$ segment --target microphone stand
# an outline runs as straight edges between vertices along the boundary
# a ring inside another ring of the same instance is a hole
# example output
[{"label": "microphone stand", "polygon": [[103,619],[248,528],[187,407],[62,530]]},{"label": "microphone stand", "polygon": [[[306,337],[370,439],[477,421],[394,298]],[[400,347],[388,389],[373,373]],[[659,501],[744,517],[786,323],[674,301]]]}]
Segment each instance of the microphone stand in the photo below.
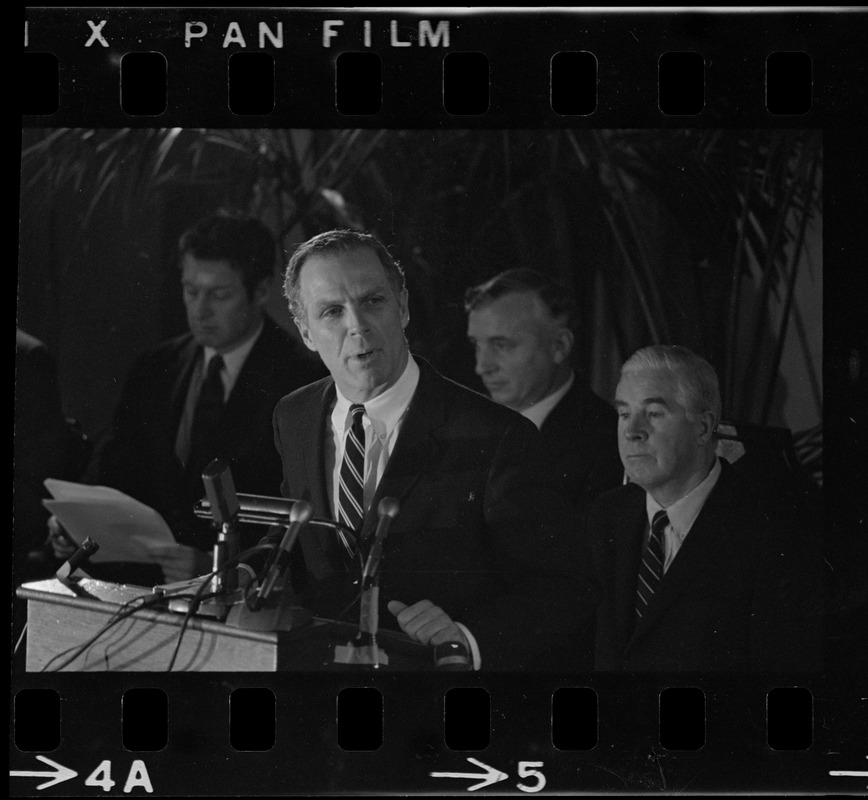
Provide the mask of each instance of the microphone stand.
[{"label": "microphone stand", "polygon": [[[381,664],[381,656],[376,640],[379,618],[378,610],[379,598],[379,584],[377,578],[372,585],[363,590],[360,602],[360,622],[359,631],[353,644],[357,650],[361,650],[362,662],[372,664],[374,669],[379,669]],[[383,653],[384,663],[388,664],[388,659]]]},{"label": "microphone stand", "polygon": [[360,615],[359,630],[354,640],[343,646],[335,646],[335,663],[351,663],[371,665],[375,670],[380,669],[381,665],[388,665],[388,655],[379,649],[376,638],[379,620],[379,575],[384,541],[392,521],[397,516],[399,509],[398,503],[394,498],[384,497],[378,505],[379,520],[368,557],[363,567],[361,579]]},{"label": "microphone stand", "polygon": [[205,468],[201,476],[209,502],[213,525],[217,530],[217,540],[213,546],[212,575],[209,588],[212,597],[200,603],[196,613],[224,620],[234,602],[238,601],[238,571],[227,565],[234,564],[239,552],[240,536],[237,528],[239,504],[229,463],[224,459],[213,459]]},{"label": "microphone stand", "polygon": [[99,550],[99,544],[87,536],[78,548],[69,559],[60,566],[55,574],[56,578],[65,586],[74,590],[78,590],[78,579],[74,577],[77,571],[85,578],[89,577],[82,567],[89,564],[89,557]]},{"label": "microphone stand", "polygon": [[255,585],[255,592],[248,592],[252,584],[245,587],[242,601],[233,605],[226,620],[227,625],[251,630],[268,631],[297,629],[311,623],[312,613],[296,603],[289,576],[290,553],[301,531],[311,518],[313,508],[305,501],[297,501],[291,509],[289,523],[283,526],[284,532],[280,543],[273,551]]}]

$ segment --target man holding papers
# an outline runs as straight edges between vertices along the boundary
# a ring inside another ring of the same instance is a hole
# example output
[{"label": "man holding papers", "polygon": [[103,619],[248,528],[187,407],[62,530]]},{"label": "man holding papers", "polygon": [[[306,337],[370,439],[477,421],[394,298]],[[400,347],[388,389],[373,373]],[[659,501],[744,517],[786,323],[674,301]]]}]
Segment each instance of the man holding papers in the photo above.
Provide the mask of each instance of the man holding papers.
[{"label": "man holding papers", "polygon": [[214,535],[208,522],[194,518],[193,506],[204,494],[201,474],[204,466],[217,456],[229,462],[238,492],[278,495],[281,463],[271,441],[271,415],[279,397],[322,376],[322,370],[264,311],[274,276],[276,244],[269,230],[254,217],[220,211],[200,221],[180,238],[181,285],[190,331],[141,355],[129,370],[116,411],[112,433],[97,457],[94,482],[118,489],[156,510],[167,522],[178,542],[150,549],[154,563],[149,571],[126,569],[122,576],[133,582],[183,580],[208,571]]}]

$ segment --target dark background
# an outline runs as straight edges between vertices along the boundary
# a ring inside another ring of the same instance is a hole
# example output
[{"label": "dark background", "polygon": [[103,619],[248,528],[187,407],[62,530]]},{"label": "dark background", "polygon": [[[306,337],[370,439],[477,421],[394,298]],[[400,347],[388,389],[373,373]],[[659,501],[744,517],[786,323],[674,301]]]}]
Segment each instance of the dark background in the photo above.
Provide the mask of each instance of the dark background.
[{"label": "dark background", "polygon": [[[611,399],[621,362],[636,349],[652,342],[682,343],[706,356],[719,369],[728,419],[786,427],[805,438],[804,458],[817,466],[822,450],[823,147],[819,132],[807,130],[533,130],[87,129],[24,131],[17,324],[43,340],[57,356],[65,408],[95,440],[104,432],[128,364],[141,349],[185,330],[175,250],[179,234],[203,214],[231,204],[260,215],[282,239],[281,267],[298,242],[328,227],[357,227],[376,232],[405,267],[411,296],[410,344],[448,375],[481,391],[466,340],[462,296],[467,287],[505,269],[526,265],[551,275],[574,294],[580,310],[574,359],[578,369],[604,398]],[[295,332],[276,280],[269,310],[282,325]]]}]

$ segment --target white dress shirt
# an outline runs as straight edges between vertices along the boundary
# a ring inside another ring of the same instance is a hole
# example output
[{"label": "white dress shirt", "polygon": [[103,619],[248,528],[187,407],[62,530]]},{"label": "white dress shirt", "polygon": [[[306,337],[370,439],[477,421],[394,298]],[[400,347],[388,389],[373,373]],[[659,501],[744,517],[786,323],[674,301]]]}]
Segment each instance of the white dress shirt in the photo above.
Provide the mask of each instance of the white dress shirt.
[{"label": "white dress shirt", "polygon": [[573,384],[575,379],[575,373],[571,372],[567,381],[559,388],[545,397],[520,412],[524,416],[532,421],[538,429],[541,429],[544,422],[547,417],[569,390]]},{"label": "white dress shirt", "polygon": [[[380,395],[366,402],[363,423],[365,434],[364,508],[367,513],[394,447],[404,418],[419,381],[419,367],[410,354],[406,367],[396,383]],[[330,507],[337,520],[337,502],[340,468],[343,458],[347,431],[352,422],[350,411],[351,403],[336,386],[336,401],[331,414],[332,437],[327,442],[325,457],[326,475],[333,476],[328,486]]]},{"label": "white dress shirt", "polygon": [[715,458],[713,466],[703,481],[675,502],[665,508],[655,501],[650,494],[646,493],[646,510],[648,521],[645,539],[646,546],[650,535],[651,522],[658,510],[665,510],[669,519],[669,523],[664,530],[664,574],[672,563],[722,472],[719,460]]}]

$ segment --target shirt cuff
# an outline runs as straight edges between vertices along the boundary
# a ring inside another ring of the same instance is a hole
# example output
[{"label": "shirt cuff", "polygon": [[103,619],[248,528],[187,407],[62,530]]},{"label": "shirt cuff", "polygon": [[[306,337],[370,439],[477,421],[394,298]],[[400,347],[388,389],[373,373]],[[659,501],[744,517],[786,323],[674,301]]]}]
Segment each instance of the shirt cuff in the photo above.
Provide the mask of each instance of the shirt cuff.
[{"label": "shirt cuff", "polygon": [[476,640],[467,628],[460,622],[454,623],[459,627],[467,640],[470,646],[473,665],[473,670],[479,670],[481,667],[481,655]]}]

